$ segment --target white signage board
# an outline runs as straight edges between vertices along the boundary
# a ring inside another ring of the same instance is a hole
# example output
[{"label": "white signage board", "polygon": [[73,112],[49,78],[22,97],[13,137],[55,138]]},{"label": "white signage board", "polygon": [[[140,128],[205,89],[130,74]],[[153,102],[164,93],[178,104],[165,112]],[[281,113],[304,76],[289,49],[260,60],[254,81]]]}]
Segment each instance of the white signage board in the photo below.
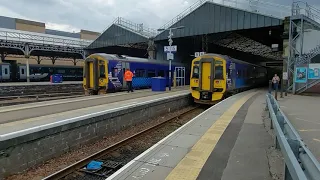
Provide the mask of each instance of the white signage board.
[{"label": "white signage board", "polygon": [[205,54],[205,52],[195,52],[194,56],[197,57],[201,56]]},{"label": "white signage board", "polygon": [[283,72],[283,76],[282,79],[284,80],[288,80],[288,73],[287,72]]},{"label": "white signage board", "polygon": [[173,60],[174,58],[174,54],[172,53],[167,53],[167,60]]},{"label": "white signage board", "polygon": [[168,53],[171,52],[176,52],[177,50],[177,46],[176,45],[174,46],[164,46],[164,52]]}]

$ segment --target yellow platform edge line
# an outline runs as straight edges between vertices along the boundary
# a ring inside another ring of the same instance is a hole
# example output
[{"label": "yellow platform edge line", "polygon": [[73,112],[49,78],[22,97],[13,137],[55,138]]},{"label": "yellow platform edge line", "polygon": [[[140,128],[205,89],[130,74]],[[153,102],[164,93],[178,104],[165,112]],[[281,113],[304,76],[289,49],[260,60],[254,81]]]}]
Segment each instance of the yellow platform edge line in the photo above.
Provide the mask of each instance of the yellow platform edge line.
[{"label": "yellow platform edge line", "polygon": [[192,148],[191,150],[178,164],[170,173],[166,178],[166,180],[196,180],[199,174],[205,163],[214,149],[219,140],[227,127],[237,112],[246,101],[259,92],[253,92],[248,94],[239,100],[234,103],[230,108],[223,113],[220,117],[205,133],[200,139]]}]

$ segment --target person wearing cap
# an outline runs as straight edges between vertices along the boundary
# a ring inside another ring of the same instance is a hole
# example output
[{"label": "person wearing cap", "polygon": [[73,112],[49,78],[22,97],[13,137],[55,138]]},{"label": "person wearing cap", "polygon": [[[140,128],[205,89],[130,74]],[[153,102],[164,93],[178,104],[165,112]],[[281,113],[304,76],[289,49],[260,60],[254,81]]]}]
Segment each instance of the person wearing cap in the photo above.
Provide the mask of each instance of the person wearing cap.
[{"label": "person wearing cap", "polygon": [[127,68],[125,74],[124,73],[125,77],[125,80],[127,84],[128,92],[129,94],[130,91],[133,92],[132,82],[133,74],[130,70],[131,69]]}]

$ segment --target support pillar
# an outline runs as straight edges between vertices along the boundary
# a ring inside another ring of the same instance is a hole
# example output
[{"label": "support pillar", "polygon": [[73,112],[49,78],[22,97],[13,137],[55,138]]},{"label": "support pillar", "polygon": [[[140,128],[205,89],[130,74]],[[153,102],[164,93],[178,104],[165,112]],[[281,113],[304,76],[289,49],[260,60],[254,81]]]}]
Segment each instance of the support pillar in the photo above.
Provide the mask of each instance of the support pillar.
[{"label": "support pillar", "polygon": [[57,61],[57,57],[55,56],[50,57],[51,61],[52,59],[52,63],[54,66],[56,59]]},{"label": "support pillar", "polygon": [[154,41],[151,37],[148,41],[148,49],[147,47],[148,55],[148,59],[155,59],[156,58],[155,55],[156,48],[154,42]]},{"label": "support pillar", "polygon": [[26,71],[27,82],[30,82],[30,68],[29,64],[30,52],[29,45],[27,44],[26,43],[24,53],[26,60],[26,69],[27,73]]},{"label": "support pillar", "polygon": [[0,63],[2,63],[5,59],[5,54],[6,53],[2,52],[1,53]]},{"label": "support pillar", "polygon": [[37,56],[37,64],[40,64],[42,60],[41,61],[40,56]]},{"label": "support pillar", "polygon": [[73,57],[73,63],[75,67],[77,63],[76,58],[77,57]]},{"label": "support pillar", "polygon": [[202,46],[202,52],[204,52],[208,53],[208,38],[207,34],[203,35],[202,36],[202,40],[201,38]]}]

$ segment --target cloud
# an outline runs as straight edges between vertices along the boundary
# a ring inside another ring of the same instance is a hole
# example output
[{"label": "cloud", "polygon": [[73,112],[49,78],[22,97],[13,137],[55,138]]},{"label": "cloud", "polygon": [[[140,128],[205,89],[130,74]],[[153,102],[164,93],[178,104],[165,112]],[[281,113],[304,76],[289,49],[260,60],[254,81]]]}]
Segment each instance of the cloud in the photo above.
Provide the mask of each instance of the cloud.
[{"label": "cloud", "polygon": [[59,24],[48,22],[46,24],[46,28],[48,29],[57,30],[69,32],[78,32],[81,30],[77,28],[67,24]]},{"label": "cloud", "polygon": [[[110,25],[114,19],[120,16],[137,23],[143,23],[147,26],[153,28],[158,28],[199,0],[116,0],[1,0],[0,9],[0,15],[34,20],[46,23],[48,28],[72,32],[82,29],[90,30],[100,32]],[[280,2],[289,5],[292,1],[290,0],[284,0]],[[309,0],[311,4],[319,4],[318,0]],[[219,3],[223,0],[211,0]],[[280,0],[267,0],[276,2]],[[240,2],[249,0],[237,0]]]}]

